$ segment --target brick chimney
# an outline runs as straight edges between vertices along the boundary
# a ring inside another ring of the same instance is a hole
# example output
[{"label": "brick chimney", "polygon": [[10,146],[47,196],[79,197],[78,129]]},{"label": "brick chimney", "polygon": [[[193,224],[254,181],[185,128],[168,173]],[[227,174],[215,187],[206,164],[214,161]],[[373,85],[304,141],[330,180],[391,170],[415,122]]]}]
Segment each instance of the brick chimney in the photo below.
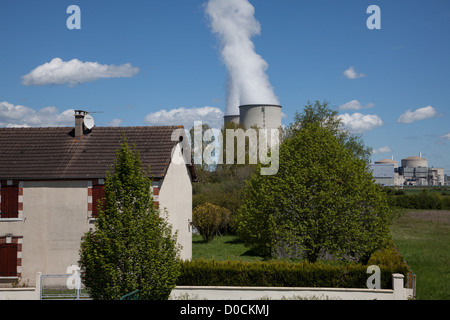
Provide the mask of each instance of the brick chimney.
[{"label": "brick chimney", "polygon": [[80,138],[84,133],[84,119],[87,113],[86,111],[80,110],[75,110],[75,138]]}]

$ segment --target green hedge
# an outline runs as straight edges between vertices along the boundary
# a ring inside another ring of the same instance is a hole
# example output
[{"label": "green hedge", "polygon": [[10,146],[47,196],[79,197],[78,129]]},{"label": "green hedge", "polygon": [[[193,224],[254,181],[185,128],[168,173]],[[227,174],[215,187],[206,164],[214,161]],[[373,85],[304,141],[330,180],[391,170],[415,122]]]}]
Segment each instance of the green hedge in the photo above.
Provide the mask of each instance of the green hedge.
[{"label": "green hedge", "polygon": [[381,268],[381,289],[392,289],[392,273],[408,274],[408,268],[396,251],[390,249],[374,254],[367,265],[358,264],[334,265],[321,262],[314,263],[281,261],[253,262],[201,260],[186,261],[182,262],[181,275],[177,282],[177,286],[217,286],[282,287],[325,287],[348,288],[365,288],[367,280],[370,275],[366,273],[368,265],[377,265]]},{"label": "green hedge", "polygon": [[435,192],[431,192],[425,189],[420,192],[416,194],[409,194],[402,190],[395,190],[391,188],[385,188],[387,195],[388,193],[388,198],[389,204],[393,207],[401,208],[405,209],[440,210],[450,210],[450,196],[446,194],[449,191]]}]

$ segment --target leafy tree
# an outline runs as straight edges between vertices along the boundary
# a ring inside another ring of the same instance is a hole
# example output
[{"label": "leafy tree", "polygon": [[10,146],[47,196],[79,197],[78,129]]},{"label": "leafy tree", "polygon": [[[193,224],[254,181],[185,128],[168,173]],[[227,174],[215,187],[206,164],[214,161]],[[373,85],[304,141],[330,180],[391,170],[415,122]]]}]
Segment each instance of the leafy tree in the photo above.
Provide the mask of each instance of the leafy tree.
[{"label": "leafy tree", "polygon": [[143,171],[139,155],[135,148],[130,148],[124,138],[121,147],[116,153],[116,157],[114,165],[108,173],[105,182],[105,199],[100,204],[100,211],[95,223],[95,230],[86,233],[81,245],[79,263],[81,267],[83,281],[93,299],[101,299],[106,300],[115,299],[139,289],[143,299],[159,300],[168,298],[179,274],[179,248],[176,241],[176,234],[172,233],[172,228],[155,208],[151,190],[151,181],[148,177],[148,172]]},{"label": "leafy tree", "polygon": [[301,257],[313,262],[326,256],[341,259],[357,259],[366,262],[372,253],[384,246],[389,240],[390,209],[384,192],[374,183],[372,175],[365,161],[355,155],[354,150],[347,148],[342,140],[327,126],[315,120],[306,122],[293,130],[280,147],[280,166],[278,174],[274,176],[263,176],[256,172],[248,182],[242,206],[237,215],[237,231],[240,238],[258,252],[267,257]]},{"label": "leafy tree", "polygon": [[301,113],[297,112],[294,117],[294,122],[287,131],[286,135],[287,137],[292,136],[299,130],[310,124],[316,123],[327,129],[344,144],[346,148],[352,151],[355,156],[369,163],[372,152],[371,148],[365,146],[361,136],[357,134],[349,132],[345,127],[336,109],[330,107],[328,102],[324,102],[321,104],[318,100],[313,104],[308,102]]},{"label": "leafy tree", "polygon": [[193,222],[195,226],[204,240],[208,242],[212,240],[218,232],[219,230],[224,228],[227,226],[230,219],[230,213],[227,209],[208,203],[202,205],[195,208],[193,212]]}]

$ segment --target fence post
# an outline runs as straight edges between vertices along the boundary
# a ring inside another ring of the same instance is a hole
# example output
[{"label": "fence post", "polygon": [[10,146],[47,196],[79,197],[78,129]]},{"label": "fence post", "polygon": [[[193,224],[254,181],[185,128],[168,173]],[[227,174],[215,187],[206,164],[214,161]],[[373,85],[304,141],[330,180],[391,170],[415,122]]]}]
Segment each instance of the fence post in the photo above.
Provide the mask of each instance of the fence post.
[{"label": "fence post", "polygon": [[393,291],[394,291],[393,295],[393,299],[396,300],[405,300],[404,278],[404,275],[402,274],[394,274],[392,275],[393,287]]},{"label": "fence post", "polygon": [[35,300],[41,300],[41,282],[42,272],[37,272],[36,275],[35,293]]}]

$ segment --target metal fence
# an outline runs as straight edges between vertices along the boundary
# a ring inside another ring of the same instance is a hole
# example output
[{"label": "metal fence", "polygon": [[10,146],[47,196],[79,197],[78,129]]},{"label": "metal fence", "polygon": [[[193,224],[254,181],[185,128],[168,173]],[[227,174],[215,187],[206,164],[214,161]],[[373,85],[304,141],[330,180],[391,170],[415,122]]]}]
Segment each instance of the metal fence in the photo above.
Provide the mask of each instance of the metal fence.
[{"label": "metal fence", "polygon": [[42,274],[41,277],[40,300],[71,300],[90,299],[86,289],[84,287],[80,280],[78,280],[78,284],[73,274]]},{"label": "metal fence", "polygon": [[136,290],[126,295],[122,296],[120,300],[141,300],[141,295],[139,290]]},{"label": "metal fence", "polygon": [[409,271],[407,275],[407,279],[405,287],[413,290],[413,298],[417,297],[416,296],[416,275],[410,268]]}]

